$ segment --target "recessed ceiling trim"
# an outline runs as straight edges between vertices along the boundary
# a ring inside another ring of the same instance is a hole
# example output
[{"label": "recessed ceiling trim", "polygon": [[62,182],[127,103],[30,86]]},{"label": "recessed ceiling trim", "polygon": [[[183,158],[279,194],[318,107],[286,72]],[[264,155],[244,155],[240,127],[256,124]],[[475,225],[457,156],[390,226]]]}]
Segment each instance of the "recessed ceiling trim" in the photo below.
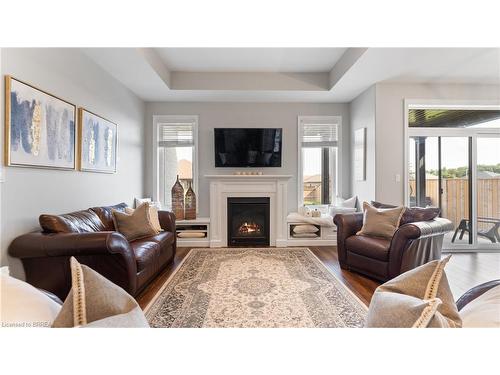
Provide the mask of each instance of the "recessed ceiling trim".
[{"label": "recessed ceiling trim", "polygon": [[163,81],[166,85],[168,89],[170,86],[171,74],[169,69],[160,57],[153,48],[138,48],[139,51],[144,57],[147,62]]},{"label": "recessed ceiling trim", "polygon": [[330,89],[332,89],[341,78],[346,74],[348,70],[352,68],[355,63],[359,60],[368,49],[369,48],[348,48],[344,53],[331,70],[329,74],[329,79]]},{"label": "recessed ceiling trim", "polygon": [[327,72],[321,73],[261,73],[239,72],[232,73],[200,72],[171,72],[171,90],[238,90],[247,91],[251,90],[266,91],[325,91],[329,90],[329,75]]}]

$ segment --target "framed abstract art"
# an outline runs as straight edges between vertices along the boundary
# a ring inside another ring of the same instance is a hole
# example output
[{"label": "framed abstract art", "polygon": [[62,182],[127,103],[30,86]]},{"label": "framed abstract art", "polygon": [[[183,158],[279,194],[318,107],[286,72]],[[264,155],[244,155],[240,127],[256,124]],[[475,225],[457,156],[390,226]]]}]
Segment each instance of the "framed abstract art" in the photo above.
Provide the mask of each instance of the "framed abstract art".
[{"label": "framed abstract art", "polygon": [[64,169],[76,169],[76,159],[75,155],[76,145],[76,106],[66,101],[10,76],[5,76],[5,162],[7,166],[13,166]]},{"label": "framed abstract art", "polygon": [[117,143],[117,125],[110,121],[83,108],[79,108],[79,122],[80,136],[79,159],[79,167],[81,171],[108,173],[116,173]]}]

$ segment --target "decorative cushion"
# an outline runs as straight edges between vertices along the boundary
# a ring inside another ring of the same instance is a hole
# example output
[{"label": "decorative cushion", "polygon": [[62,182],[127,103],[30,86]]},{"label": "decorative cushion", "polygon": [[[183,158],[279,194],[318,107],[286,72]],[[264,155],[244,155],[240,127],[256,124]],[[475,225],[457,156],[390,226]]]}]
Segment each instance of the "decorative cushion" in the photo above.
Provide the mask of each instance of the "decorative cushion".
[{"label": "decorative cushion", "polygon": [[7,267],[2,267],[0,274],[0,293],[1,297],[0,310],[0,327],[50,327],[62,307],[46,295],[31,285],[23,281],[10,276]]},{"label": "decorative cushion", "polygon": [[98,215],[102,222],[104,226],[104,231],[116,231],[114,224],[113,216],[112,211],[118,211],[123,212],[127,206],[127,204],[123,202],[112,206],[94,207],[90,209]]},{"label": "decorative cushion", "polygon": [[354,213],[356,212],[356,208],[343,207],[335,206],[331,206],[330,209],[330,215],[333,217],[338,214],[345,214]]},{"label": "decorative cushion", "polygon": [[111,282],[90,268],[77,262],[73,256],[70,261],[71,267],[72,287],[65,301],[59,314],[53,323],[53,327],[124,327],[128,328],[139,327],[149,327],[146,319],[141,309],[135,300],[121,288]]},{"label": "decorative cushion", "polygon": [[39,223],[44,232],[53,233],[73,233],[96,232],[104,230],[104,224],[96,213],[90,209],[88,210],[83,210],[61,215],[43,214],[39,216]]},{"label": "decorative cushion", "polygon": [[390,239],[380,237],[376,237],[360,235],[350,236],[345,240],[345,245],[348,251],[352,253],[358,254],[369,258],[376,259],[386,262],[388,261],[389,255]]},{"label": "decorative cushion", "polygon": [[150,215],[149,205],[145,203],[142,204],[130,214],[124,213],[117,211],[113,211],[113,217],[116,230],[122,234],[130,241],[141,238],[158,234],[158,231],[153,227]]},{"label": "decorative cushion", "polygon": [[435,327],[460,327],[462,323],[447,280],[444,268],[451,256],[440,260],[435,260],[406,272],[378,287],[372,298],[367,316],[366,327],[384,327],[401,328],[412,327],[416,328]]},{"label": "decorative cushion", "polygon": [[[156,207],[152,205],[148,202],[144,203],[147,204],[149,208],[149,215],[151,222],[152,227],[158,232],[162,232],[162,228],[159,221],[158,211]],[[136,210],[128,207],[126,208],[125,209],[125,213],[130,214],[131,214]]]},{"label": "decorative cushion", "polygon": [[319,231],[319,228],[314,225],[308,224],[302,224],[300,225],[295,225],[293,228],[293,233],[299,234],[302,233],[315,233]]},{"label": "decorative cushion", "polygon": [[[428,207],[424,208],[420,207],[412,207],[410,208],[406,208],[404,213],[401,219],[400,225],[416,222],[423,221],[430,221],[439,216],[440,212],[440,209],[436,207]],[[396,208],[397,206],[382,203],[375,201],[371,201],[372,206],[378,208]]]},{"label": "decorative cushion", "polygon": [[206,237],[206,233],[202,232],[179,232],[177,235],[177,237],[182,238],[202,238]]},{"label": "decorative cushion", "polygon": [[354,208],[355,210],[357,201],[357,196],[354,196],[341,202],[340,206],[346,208]]},{"label": "decorative cushion", "polygon": [[142,203],[151,203],[152,201],[152,199],[150,198],[134,198],[134,206],[135,208],[139,207]]},{"label": "decorative cushion", "polygon": [[500,285],[487,291],[464,306],[460,312],[460,314],[462,321],[462,326],[465,328],[500,328]]},{"label": "decorative cushion", "polygon": [[156,207],[157,210],[161,210],[162,208],[161,202],[157,201],[152,201],[152,199],[150,198],[134,198],[134,207],[138,207],[143,203],[150,203],[150,205]]},{"label": "decorative cushion", "polygon": [[404,207],[400,207],[388,209],[378,209],[365,202],[363,204],[364,215],[363,220],[363,225],[361,229],[357,234],[361,234],[380,237],[392,238],[400,223],[400,221],[405,209]]}]

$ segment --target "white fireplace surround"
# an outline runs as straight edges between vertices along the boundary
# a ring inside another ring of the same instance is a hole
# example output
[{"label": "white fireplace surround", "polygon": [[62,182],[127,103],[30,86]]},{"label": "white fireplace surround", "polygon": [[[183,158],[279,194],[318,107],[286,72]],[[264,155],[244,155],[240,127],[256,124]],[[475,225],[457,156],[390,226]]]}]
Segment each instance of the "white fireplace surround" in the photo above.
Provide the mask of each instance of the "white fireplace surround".
[{"label": "white fireplace surround", "polygon": [[293,176],[289,175],[205,175],[204,177],[210,180],[210,221],[211,225],[210,234],[210,247],[227,247],[227,198],[234,197],[270,197],[270,246],[284,247],[287,246],[287,225],[286,221],[287,213],[287,190],[288,180]]}]

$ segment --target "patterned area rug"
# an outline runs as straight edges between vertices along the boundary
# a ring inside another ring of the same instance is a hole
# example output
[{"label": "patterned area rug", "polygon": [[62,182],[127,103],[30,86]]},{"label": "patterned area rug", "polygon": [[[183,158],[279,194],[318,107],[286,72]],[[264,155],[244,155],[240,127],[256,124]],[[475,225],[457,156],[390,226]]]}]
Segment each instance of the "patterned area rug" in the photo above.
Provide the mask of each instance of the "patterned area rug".
[{"label": "patterned area rug", "polygon": [[181,265],[165,284],[145,310],[147,319],[152,327],[363,327],[367,309],[365,305],[332,274],[308,248],[246,248],[214,249],[192,249]]}]

